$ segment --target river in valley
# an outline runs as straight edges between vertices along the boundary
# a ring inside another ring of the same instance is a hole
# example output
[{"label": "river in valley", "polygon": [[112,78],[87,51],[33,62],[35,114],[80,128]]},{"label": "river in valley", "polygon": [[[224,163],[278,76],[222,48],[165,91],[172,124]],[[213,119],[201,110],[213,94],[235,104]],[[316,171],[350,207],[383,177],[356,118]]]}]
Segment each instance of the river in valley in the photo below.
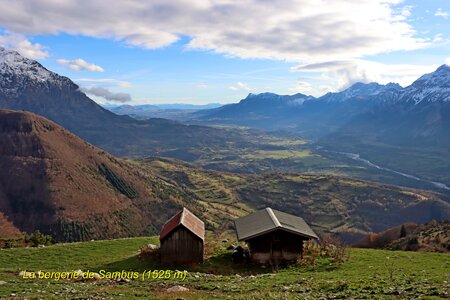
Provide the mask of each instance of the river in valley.
[{"label": "river in valley", "polygon": [[336,151],[326,150],[320,147],[321,152],[322,151],[343,155],[353,160],[361,162],[366,165],[377,169],[396,174],[407,178],[426,183],[433,185],[435,187],[449,191],[450,191],[450,187],[444,183],[427,180],[416,176],[398,171],[385,167],[376,164],[368,160],[361,157],[360,156],[360,155],[355,153],[341,152]]}]

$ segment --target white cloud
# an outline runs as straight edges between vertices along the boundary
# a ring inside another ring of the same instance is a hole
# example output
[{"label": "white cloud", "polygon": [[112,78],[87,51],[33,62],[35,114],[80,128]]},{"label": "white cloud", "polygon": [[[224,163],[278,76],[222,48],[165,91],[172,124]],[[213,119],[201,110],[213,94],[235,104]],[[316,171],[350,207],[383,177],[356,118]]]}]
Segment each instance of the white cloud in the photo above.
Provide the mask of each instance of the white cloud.
[{"label": "white cloud", "polygon": [[410,16],[411,16],[411,14],[412,6],[406,6],[404,7],[403,7],[401,11],[401,15],[406,18]]},{"label": "white cloud", "polygon": [[60,64],[65,65],[69,68],[75,71],[86,71],[84,70],[95,72],[104,72],[103,68],[97,65],[89,63],[88,62],[84,60],[79,58],[74,60],[59,59],[55,60]]},{"label": "white cloud", "polygon": [[276,0],[272,1],[250,0],[235,1],[227,0],[214,1],[210,0],[175,0],[171,1],[161,0],[146,1],[136,0],[110,2],[101,0],[80,1],[68,0],[62,2],[51,0],[12,0],[0,10],[0,24],[10,30],[27,34],[57,34],[62,32],[72,34],[119,40],[131,45],[146,48],[160,48],[171,44],[183,37],[191,38],[186,47],[190,49],[202,49],[244,58],[264,58],[306,62],[312,62],[358,58],[384,52],[415,49],[427,46],[429,41],[418,37],[413,27],[406,22],[409,12],[409,8],[397,9],[400,0],[361,0],[357,1],[339,0]]},{"label": "white cloud", "polygon": [[320,96],[325,94],[329,92],[333,92],[335,90],[331,87],[326,85],[321,85],[320,87],[319,85]]},{"label": "white cloud", "polygon": [[447,57],[445,60],[445,64],[450,66],[450,57]]},{"label": "white cloud", "polygon": [[229,86],[229,90],[230,89],[234,91],[241,90],[245,90],[250,91],[251,89],[248,84],[241,82],[235,82],[237,83],[231,86]]},{"label": "white cloud", "polygon": [[103,98],[106,100],[111,101],[119,102],[123,103],[132,101],[130,94],[124,93],[114,93],[105,88],[101,87],[94,87],[90,88],[80,88],[81,91],[87,94],[92,95]]},{"label": "white cloud", "polygon": [[37,43],[34,44],[27,39],[24,35],[15,33],[11,33],[7,32],[6,34],[0,36],[0,46],[5,48],[14,50],[18,51],[21,55],[31,59],[41,59],[45,58],[49,56],[49,54],[45,47]]},{"label": "white cloud", "polygon": [[409,5],[407,6],[401,7],[401,8],[397,10],[397,12],[394,17],[396,21],[404,21],[411,16],[411,11],[413,7],[414,6]]},{"label": "white cloud", "polygon": [[299,92],[302,93],[306,93],[312,90],[312,88],[313,88],[311,84],[305,81],[298,81],[295,87],[290,89],[290,91],[295,93]]},{"label": "white cloud", "polygon": [[200,82],[196,84],[196,87],[199,89],[207,89],[211,87],[211,86],[204,82]]},{"label": "white cloud", "polygon": [[78,79],[73,79],[74,81],[83,85],[90,86],[90,87],[99,85],[103,87],[119,87],[123,88],[130,87],[132,83],[125,81],[123,81],[111,78],[76,78]]},{"label": "white cloud", "polygon": [[[439,66],[435,65],[423,65],[401,64],[385,64],[364,60],[344,60],[342,61],[333,61],[321,63],[297,66],[292,69],[293,71],[309,73],[315,73],[319,74],[317,78],[326,79],[333,87],[326,86],[325,89],[336,91],[342,90],[357,82],[377,82],[383,84],[391,82],[396,82],[403,86],[407,86],[423,74],[434,71]],[[321,91],[316,91],[319,96]]]},{"label": "white cloud", "polygon": [[448,18],[450,16],[449,12],[445,11],[440,8],[438,8],[435,13],[434,16],[442,17],[444,18]]},{"label": "white cloud", "polygon": [[133,101],[133,100],[130,94],[121,92],[112,92],[111,90],[119,89],[123,88],[127,88],[131,86],[130,82],[118,80],[113,78],[78,78],[73,80],[78,84],[81,85],[80,90],[81,91],[87,94],[94,99],[97,103],[103,103],[111,101],[123,103]]},{"label": "white cloud", "polygon": [[439,34],[435,34],[435,36],[433,38],[433,42],[437,44],[438,43],[440,43],[444,41],[444,39],[442,33],[437,33]]}]

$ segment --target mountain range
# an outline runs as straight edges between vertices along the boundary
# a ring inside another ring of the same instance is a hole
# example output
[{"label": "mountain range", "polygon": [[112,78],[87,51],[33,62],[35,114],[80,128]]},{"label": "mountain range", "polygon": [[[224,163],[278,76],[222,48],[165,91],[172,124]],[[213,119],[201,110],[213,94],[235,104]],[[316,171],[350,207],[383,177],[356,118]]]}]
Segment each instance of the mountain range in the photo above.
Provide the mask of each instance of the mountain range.
[{"label": "mountain range", "polygon": [[[264,136],[257,130],[189,125],[163,119],[137,120],[128,116],[119,116],[101,107],[89,98],[69,79],[49,71],[37,62],[24,58],[16,52],[0,48],[0,109],[0,198],[0,232],[5,236],[38,229],[51,234],[57,241],[70,241],[152,234],[156,233],[167,218],[182,206],[186,206],[203,219],[209,229],[225,228],[230,220],[264,206],[271,206],[302,216],[316,228],[347,234],[375,232],[408,221],[421,223],[434,219],[449,219],[450,208],[447,196],[435,193],[377,184],[333,175],[277,173],[251,175],[207,171],[174,160],[154,159],[122,159],[112,155],[138,156],[163,155],[193,160],[213,152],[213,162],[236,161],[226,150],[231,146],[241,151],[242,159],[253,160],[271,150],[279,151],[263,163],[282,158],[282,163],[290,166],[289,155],[301,158],[307,156],[317,162],[317,155],[304,148],[302,140],[275,139]],[[305,134],[330,148],[361,144],[371,136],[375,142],[394,145],[408,145],[410,136],[420,136],[424,149],[443,149],[447,142],[445,135],[448,131],[447,98],[448,66],[443,66],[433,73],[424,76],[405,89],[395,84],[355,84],[344,92],[327,94],[318,99],[301,94],[282,96],[270,93],[250,95],[239,103],[192,113],[194,117],[207,124],[211,122],[249,125],[269,129],[282,129]],[[376,152],[384,158],[394,157],[399,148],[391,147],[388,153]],[[391,141],[399,130],[391,128],[405,128],[404,138]],[[406,125],[412,115],[418,118],[416,124]],[[440,172],[447,174],[448,165],[440,164]],[[414,153],[405,159],[420,161]],[[425,168],[429,171],[438,176],[435,168]],[[397,120],[404,120],[404,127],[398,126]],[[370,134],[363,130],[377,126]],[[392,131],[379,135],[379,130],[388,130]]]},{"label": "mountain range", "polygon": [[[301,94],[284,96],[271,93],[250,94],[238,103],[211,109],[195,110],[161,110],[155,115],[166,119],[137,116],[117,115],[101,107],[88,97],[69,79],[49,71],[37,62],[25,58],[16,52],[0,48],[0,108],[30,111],[49,118],[91,143],[115,155],[124,156],[159,155],[204,164],[203,158],[228,161],[226,169],[233,170],[243,168],[229,160],[241,149],[272,149],[274,144],[261,144],[267,134],[252,130],[229,128],[223,125],[243,125],[266,130],[283,130],[308,139],[313,142],[311,150],[316,153],[330,156],[326,153],[318,153],[319,148],[359,156],[385,168],[430,181],[438,181],[450,186],[450,95],[450,67],[443,65],[434,72],[424,75],[407,87],[403,88],[397,84],[357,83],[342,92],[326,94],[318,98]],[[217,157],[217,153],[226,153],[224,158]],[[184,125],[181,121],[198,125]],[[170,121],[171,117],[179,121]]]},{"label": "mountain range", "polygon": [[185,158],[189,156],[190,150],[208,147],[215,149],[225,148],[232,144],[240,144],[244,146],[250,144],[247,138],[236,131],[229,131],[211,127],[192,125],[186,125],[164,119],[137,120],[128,116],[119,116],[100,106],[84,94],[69,78],[61,76],[48,70],[37,62],[24,57],[15,51],[7,50],[0,47],[0,108],[29,111],[43,116],[57,123],[91,143],[116,155],[155,155],[155,154]]},{"label": "mountain range", "polygon": [[448,219],[450,215],[449,199],[445,196],[429,192],[378,184],[336,176],[316,174],[289,174],[243,175],[201,170],[191,165],[171,159],[157,159],[125,160],[116,157],[84,141],[52,121],[28,112],[0,110],[0,234],[0,238],[11,237],[22,231],[31,232],[37,229],[52,236],[57,241],[76,241],[156,234],[166,220],[183,206],[187,207],[204,220],[208,230],[221,230],[228,227],[230,221],[255,209],[271,206],[303,217],[316,228],[339,233],[346,237],[358,236],[400,224],[407,221],[426,222],[432,219]]},{"label": "mountain range", "polygon": [[424,75],[415,81],[409,86],[403,89],[398,88],[385,90],[374,95],[364,98],[368,102],[367,109],[352,117],[352,119],[334,134],[334,138],[339,139],[350,134],[361,139],[368,134],[377,142],[387,143],[385,144],[413,147],[445,148],[450,149],[450,67],[444,64],[434,72]]},{"label": "mountain range", "polygon": [[[271,93],[250,94],[238,103],[227,105],[214,109],[197,112],[193,118],[203,121],[253,126],[269,130],[284,129],[293,130],[313,139],[318,139],[331,133],[336,134],[344,133],[351,127],[357,128],[363,125],[362,131],[366,134],[376,134],[378,139],[385,139],[391,143],[406,144],[415,144],[425,140],[427,145],[440,146],[450,146],[450,135],[445,131],[449,129],[450,93],[450,67],[444,64],[434,72],[424,75],[405,88],[393,83],[383,85],[376,83],[356,83],[341,92],[333,93],[328,93],[318,98],[298,93],[294,95],[279,95]],[[393,126],[397,126],[396,130],[391,130]]]},{"label": "mountain range", "polygon": [[201,105],[190,104],[178,103],[173,103],[171,104],[149,104],[135,105],[125,104],[119,105],[105,104],[102,106],[114,112],[117,110],[127,109],[132,108],[138,110],[144,111],[155,110],[197,110],[210,109],[217,108],[223,105],[219,103],[212,103]]},{"label": "mountain range", "polygon": [[381,166],[428,180],[442,181],[450,185],[450,66],[443,65],[435,71],[422,76],[405,88],[393,83],[383,85],[376,83],[356,83],[342,92],[328,93],[318,98],[301,94],[285,96],[270,93],[250,94],[238,103],[223,106],[219,108],[197,112],[191,116],[192,119],[209,124],[232,124],[249,126],[269,130],[287,130],[301,135],[313,141],[317,147],[339,152],[356,154]]},{"label": "mountain range", "polygon": [[204,105],[180,104],[176,104],[134,105],[125,104],[121,105],[103,105],[103,107],[118,115],[127,115],[131,116],[136,119],[146,119],[157,118],[172,119],[180,121],[184,121],[189,119],[189,115],[196,111],[201,110],[216,108],[222,106],[221,104],[217,103],[213,103]]},{"label": "mountain range", "polygon": [[[336,140],[348,140],[347,144],[358,143],[363,140],[389,145],[441,149],[450,147],[450,67],[444,64],[434,72],[424,75],[407,87],[403,88],[397,84],[357,83],[340,93],[328,93],[318,98],[301,94],[286,96],[270,93],[250,94],[238,103],[211,109],[204,109],[193,112],[190,119],[211,123],[244,125],[271,130],[289,130],[328,145],[334,144]],[[37,62],[23,57],[16,52],[0,48],[0,108],[26,110],[42,115],[60,124],[88,141],[117,155],[137,155],[161,153],[161,148],[170,149],[181,147],[187,149],[214,145],[218,148],[238,139],[243,140],[236,132],[225,132],[216,128],[192,125],[185,125],[164,119],[137,120],[126,116],[119,116],[101,107],[81,92],[78,86],[69,79],[49,71]],[[118,109],[131,109],[130,114],[134,114],[135,110],[149,110],[146,105],[137,107],[120,105]]]}]

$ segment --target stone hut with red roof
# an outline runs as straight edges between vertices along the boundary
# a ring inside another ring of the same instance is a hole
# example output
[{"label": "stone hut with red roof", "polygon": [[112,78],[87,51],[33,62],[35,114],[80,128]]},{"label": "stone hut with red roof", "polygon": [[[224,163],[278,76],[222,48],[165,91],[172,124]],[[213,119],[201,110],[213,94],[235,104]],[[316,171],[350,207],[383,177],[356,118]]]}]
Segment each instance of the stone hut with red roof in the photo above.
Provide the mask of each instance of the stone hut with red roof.
[{"label": "stone hut with red roof", "polygon": [[172,264],[179,264],[202,263],[204,254],[204,243],[205,229],[204,222],[187,209],[183,207],[183,210],[176,214],[165,223],[160,233],[160,245],[161,262]]}]

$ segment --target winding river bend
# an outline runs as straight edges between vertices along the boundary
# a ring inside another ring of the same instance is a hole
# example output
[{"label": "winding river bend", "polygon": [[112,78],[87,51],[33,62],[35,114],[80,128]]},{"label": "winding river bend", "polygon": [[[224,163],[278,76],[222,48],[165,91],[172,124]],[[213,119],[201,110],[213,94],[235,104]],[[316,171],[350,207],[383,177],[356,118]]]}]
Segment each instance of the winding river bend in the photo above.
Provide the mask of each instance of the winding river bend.
[{"label": "winding river bend", "polygon": [[322,151],[339,154],[343,155],[353,160],[361,162],[369,166],[374,168],[392,173],[411,179],[418,181],[427,183],[432,185],[438,188],[450,191],[450,187],[443,183],[439,182],[431,181],[409,174],[401,172],[388,168],[375,164],[368,160],[360,157],[360,155],[355,153],[342,152],[326,150],[322,148]]}]

